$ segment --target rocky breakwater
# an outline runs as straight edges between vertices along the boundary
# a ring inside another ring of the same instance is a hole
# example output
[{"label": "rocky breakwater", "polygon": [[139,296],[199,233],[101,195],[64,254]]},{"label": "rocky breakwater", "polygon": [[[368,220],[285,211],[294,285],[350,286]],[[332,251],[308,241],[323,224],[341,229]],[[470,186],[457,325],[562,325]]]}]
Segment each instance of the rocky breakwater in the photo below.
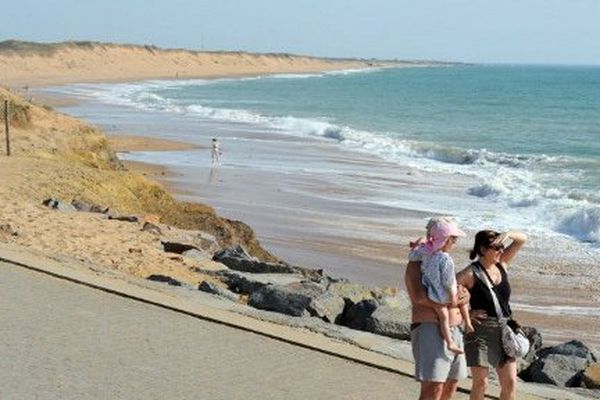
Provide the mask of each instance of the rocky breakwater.
[{"label": "rocky breakwater", "polygon": [[[322,271],[291,265],[282,261],[272,262],[261,261],[249,254],[242,246],[238,245],[217,252],[212,260],[224,264],[229,269],[210,273],[227,287],[227,297],[231,299],[231,294],[237,294],[240,300],[255,308],[300,317],[312,316],[333,324],[341,325],[399,339],[409,340],[410,332],[410,303],[405,293],[397,293],[393,290],[356,284],[345,279],[330,277]],[[222,288],[218,291],[202,283],[198,289],[223,296]]]}]

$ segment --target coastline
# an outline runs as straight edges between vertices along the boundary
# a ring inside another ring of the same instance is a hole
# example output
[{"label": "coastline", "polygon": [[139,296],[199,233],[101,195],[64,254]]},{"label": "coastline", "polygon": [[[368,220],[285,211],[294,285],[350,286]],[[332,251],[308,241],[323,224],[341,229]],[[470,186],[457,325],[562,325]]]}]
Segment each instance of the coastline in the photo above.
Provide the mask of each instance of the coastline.
[{"label": "coastline", "polygon": [[39,44],[23,43],[7,44],[4,48],[0,48],[0,64],[4,64],[1,84],[16,88],[31,88],[78,83],[101,83],[130,82],[153,79],[203,79],[236,78],[282,73],[311,73],[349,69],[394,66],[417,66],[429,64],[398,61],[385,61],[350,59],[336,59],[278,53],[268,54],[237,52],[204,52],[175,49],[162,49],[151,46],[138,46],[88,42],[68,42],[55,44]]},{"label": "coastline", "polygon": [[[331,200],[332,195],[338,199],[346,197],[353,198],[359,193],[343,184],[337,185],[304,175],[294,178],[290,187],[290,175],[267,174],[263,169],[240,167],[240,160],[234,160],[235,167],[223,168],[218,176],[211,175],[211,168],[185,167],[165,163],[174,175],[154,175],[168,190],[181,200],[209,204],[226,217],[247,222],[256,232],[263,245],[272,253],[294,264],[326,269],[331,275],[346,277],[361,283],[403,288],[403,270],[408,250],[407,242],[422,234],[422,226],[431,213],[383,207],[379,205],[368,205],[362,208],[351,202]],[[550,344],[573,337],[570,330],[565,331],[559,328],[569,323],[587,333],[582,336],[596,348],[600,348],[600,337],[595,333],[600,327],[584,315],[569,316],[569,306],[584,313],[596,304],[599,293],[592,283],[584,278],[589,273],[574,259],[553,260],[536,253],[541,239],[531,241],[520,257],[515,270],[515,297],[517,317],[524,323],[539,326]],[[396,169],[395,165],[386,163],[380,159],[349,153],[322,141],[312,142],[304,139],[272,137],[283,141],[284,147],[272,147],[274,142],[270,140],[265,146],[253,142],[251,135],[240,141],[248,133],[240,132],[236,125],[223,128],[211,123],[208,130],[228,131],[235,140],[231,142],[225,137],[228,154],[244,154],[244,145],[252,143],[258,154],[299,152],[308,156],[307,160],[318,158],[333,160],[334,165],[352,168],[352,162],[358,169],[370,164],[376,169]],[[377,183],[388,187],[407,188],[414,187],[413,170],[400,172],[401,179]],[[463,242],[455,260],[457,267],[468,264],[467,254],[469,244]],[[563,276],[562,284],[573,290],[570,298],[561,297],[556,276]],[[558,315],[548,315],[558,295],[566,310]],[[209,152],[201,151],[188,155],[194,160],[206,160],[204,165],[209,165]],[[160,138],[160,129],[141,128],[137,133]],[[147,153],[141,147],[137,153],[124,154],[124,159],[129,161]],[[261,131],[261,137],[269,141],[271,133]],[[195,136],[180,132],[181,136],[189,139]],[[161,152],[161,158],[168,159],[168,152]],[[236,201],[240,193],[244,193],[243,201]],[[100,125],[110,126],[110,118]],[[349,227],[350,231],[339,230],[345,226]]]},{"label": "coastline", "polygon": [[[397,286],[402,286],[402,273],[408,248],[403,244],[421,233],[424,219],[432,214],[407,210],[403,216],[394,215],[399,209],[378,207],[374,213],[371,204],[363,208],[344,202],[327,203],[327,196],[321,204],[311,203],[324,195],[341,195],[356,194],[343,187],[323,187],[324,182],[317,180],[292,180],[292,184],[304,190],[308,187],[313,195],[310,199],[302,198],[297,191],[288,191],[281,183],[289,184],[290,175],[283,178],[259,173],[255,170],[243,172],[244,167],[224,168],[214,185],[199,189],[199,181],[190,185],[199,175],[190,175],[189,171],[166,164],[156,164],[127,160],[127,153],[184,151],[199,152],[208,160],[209,153],[202,144],[166,139],[148,139],[144,131],[124,130],[141,136],[129,136],[117,146],[125,156],[123,161],[131,171],[137,171],[159,181],[171,193],[180,199],[209,204],[226,217],[248,222],[257,231],[259,238],[269,244],[268,250],[292,263],[318,268],[326,264],[339,266],[329,271],[335,276],[359,277],[365,274],[364,264],[375,267],[368,271],[368,278],[362,283],[390,282],[390,276],[396,277]],[[150,272],[165,272],[184,281],[196,283],[199,275],[181,269],[182,264],[189,268],[197,268],[198,264],[185,260],[169,259],[172,263],[155,270],[146,270],[140,267],[150,250],[145,248],[137,257],[137,248],[130,247],[136,249],[119,255],[122,260],[133,259],[122,270],[140,277],[146,276]],[[516,276],[523,277],[522,285],[515,285],[515,294],[529,293],[531,287],[535,287],[549,305],[559,289],[553,284],[551,275],[546,279],[525,269],[515,270]],[[519,320],[547,330],[558,324],[570,323],[579,328],[597,331],[594,325],[590,327],[590,318],[545,318],[543,314],[519,311]],[[265,190],[256,186],[258,182],[266,184],[272,196],[280,196],[289,207],[278,214],[258,201]],[[325,145],[326,149],[317,148],[318,157],[333,157],[338,164],[350,163],[343,152],[337,153]],[[50,235],[48,230],[34,232],[30,224],[23,224],[23,230],[29,233],[25,238],[28,246],[36,247],[35,238]],[[29,206],[29,213],[51,226],[52,212],[41,211],[39,206]],[[381,233],[383,238],[359,237],[366,221],[376,221],[366,230]],[[81,220],[75,231],[89,233],[84,227],[90,220],[85,216],[70,216],[68,221]],[[402,171],[408,176],[386,184],[404,187],[411,184],[410,171]],[[366,157],[359,160],[359,164],[381,168],[386,163]],[[290,209],[302,210],[308,207],[320,210],[309,218],[305,215],[289,213]],[[524,261],[533,263],[535,272],[543,271],[544,264],[526,253]],[[339,221],[334,216],[341,216],[349,230],[356,229],[349,234],[338,235]],[[109,239],[113,243],[130,241],[134,231],[122,230],[123,237]],[[88,261],[105,256],[108,263],[111,254],[102,254],[103,249],[97,247]],[[305,143],[290,138],[288,143],[304,145],[315,151],[313,142]],[[569,336],[570,331],[547,340],[552,343]],[[13,202],[4,212],[17,214],[17,205]],[[245,207],[239,207],[243,203],[230,200],[237,197],[243,192]],[[101,222],[95,229],[101,233],[110,229]],[[582,289],[585,282],[576,283],[568,289]],[[600,338],[591,336],[590,339],[597,349]],[[319,221],[316,233],[307,227]],[[457,265],[464,265],[464,254],[458,257]],[[209,178],[210,171],[207,167],[200,176]],[[160,255],[154,254],[156,263],[164,262]],[[567,264],[561,267],[567,270],[577,266]],[[66,228],[62,235],[72,234],[72,230]],[[58,242],[54,247],[57,252],[62,251]],[[102,247],[110,248],[110,243],[102,243]],[[19,221],[11,220],[11,225],[18,225]],[[228,147],[228,152],[236,152],[235,148]],[[220,184],[219,179],[223,180],[227,185]],[[72,247],[67,251],[76,252]],[[376,271],[386,271],[381,275]],[[354,219],[358,215],[361,220]]]}]

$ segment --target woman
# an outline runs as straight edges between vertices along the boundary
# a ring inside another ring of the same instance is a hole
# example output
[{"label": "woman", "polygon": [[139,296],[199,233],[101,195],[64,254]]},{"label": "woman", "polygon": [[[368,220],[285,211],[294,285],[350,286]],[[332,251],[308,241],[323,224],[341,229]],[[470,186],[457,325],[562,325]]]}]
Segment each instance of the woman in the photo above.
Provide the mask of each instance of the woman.
[{"label": "woman", "polygon": [[[506,317],[512,315],[509,302],[511,291],[507,273],[510,263],[527,240],[526,235],[520,232],[510,231],[503,233],[487,230],[477,232],[474,246],[470,256],[472,260],[476,258],[475,262],[460,272],[457,277],[458,283],[466,287],[470,293],[471,317],[475,326],[475,332],[465,335],[464,341],[467,364],[471,368],[472,380],[471,400],[483,400],[488,383],[488,373],[490,367],[495,368],[497,373],[501,388],[500,400],[510,400],[515,399],[516,393],[517,371],[516,360],[507,356],[502,345],[501,328],[489,288],[473,272],[473,267],[475,263],[483,270],[491,284]],[[503,246],[506,240],[512,241],[508,247]]]}]

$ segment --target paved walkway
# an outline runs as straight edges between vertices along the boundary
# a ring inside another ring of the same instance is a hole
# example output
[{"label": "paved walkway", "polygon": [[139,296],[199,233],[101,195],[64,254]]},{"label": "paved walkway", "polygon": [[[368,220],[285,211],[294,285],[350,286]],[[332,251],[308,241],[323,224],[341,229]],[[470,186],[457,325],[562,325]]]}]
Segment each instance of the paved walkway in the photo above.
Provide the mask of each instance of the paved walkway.
[{"label": "paved walkway", "polygon": [[0,262],[0,399],[129,399],[178,399],[416,399],[418,386],[412,379],[238,329],[207,321],[107,293]]}]

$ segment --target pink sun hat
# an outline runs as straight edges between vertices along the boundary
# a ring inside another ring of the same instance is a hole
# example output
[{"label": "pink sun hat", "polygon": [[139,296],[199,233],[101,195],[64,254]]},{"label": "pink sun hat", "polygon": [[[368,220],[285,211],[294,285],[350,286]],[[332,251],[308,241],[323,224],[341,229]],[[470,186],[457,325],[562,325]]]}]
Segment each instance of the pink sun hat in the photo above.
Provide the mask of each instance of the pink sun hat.
[{"label": "pink sun hat", "polygon": [[443,247],[445,243],[448,238],[453,236],[458,237],[464,237],[467,235],[463,231],[456,226],[452,221],[446,220],[440,220],[432,226],[429,232],[430,239],[429,242],[431,252],[438,250]]}]

